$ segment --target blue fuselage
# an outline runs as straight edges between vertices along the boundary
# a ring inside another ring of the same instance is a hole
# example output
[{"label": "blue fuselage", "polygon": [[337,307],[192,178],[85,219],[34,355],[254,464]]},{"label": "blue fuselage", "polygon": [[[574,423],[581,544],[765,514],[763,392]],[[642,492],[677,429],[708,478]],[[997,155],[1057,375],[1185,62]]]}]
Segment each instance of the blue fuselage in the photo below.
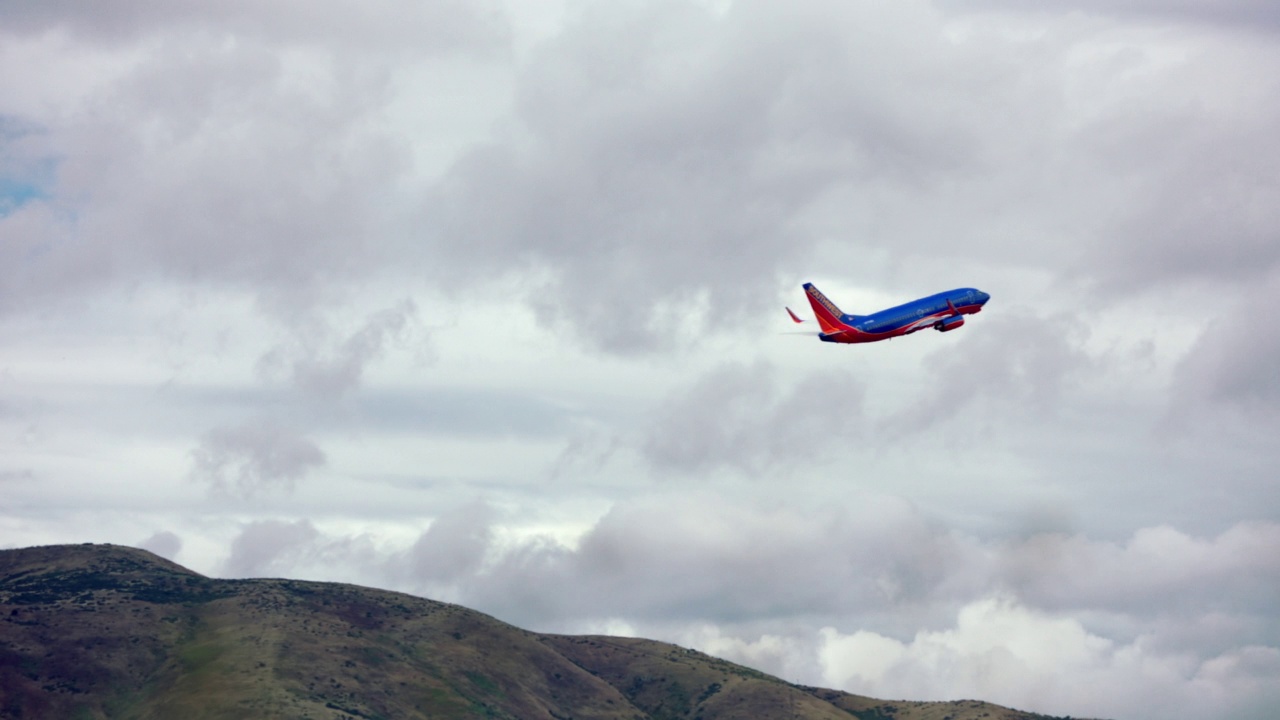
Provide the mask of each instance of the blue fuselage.
[{"label": "blue fuselage", "polygon": [[[979,312],[990,298],[988,294],[973,288],[958,288],[919,299],[867,315],[824,313],[823,332],[820,337],[823,341],[841,343],[861,343],[878,341],[912,333],[925,328],[932,328],[945,332],[964,325],[964,316]],[[822,302],[828,310],[835,306]]]}]

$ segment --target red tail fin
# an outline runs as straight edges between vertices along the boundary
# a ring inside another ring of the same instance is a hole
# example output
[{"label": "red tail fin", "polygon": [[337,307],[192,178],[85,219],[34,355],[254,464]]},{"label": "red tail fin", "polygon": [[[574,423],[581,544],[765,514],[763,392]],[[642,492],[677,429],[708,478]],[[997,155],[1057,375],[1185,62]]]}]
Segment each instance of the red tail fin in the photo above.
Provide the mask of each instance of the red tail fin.
[{"label": "red tail fin", "polygon": [[823,333],[829,333],[849,329],[841,320],[843,314],[836,305],[827,298],[811,282],[803,285]]}]

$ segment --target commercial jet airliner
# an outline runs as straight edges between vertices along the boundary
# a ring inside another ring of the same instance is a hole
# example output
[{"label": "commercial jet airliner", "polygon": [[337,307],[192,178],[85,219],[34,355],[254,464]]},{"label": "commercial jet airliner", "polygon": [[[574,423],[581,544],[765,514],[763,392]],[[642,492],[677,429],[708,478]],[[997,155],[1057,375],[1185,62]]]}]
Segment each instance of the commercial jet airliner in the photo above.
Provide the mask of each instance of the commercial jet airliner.
[{"label": "commercial jet airliner", "polygon": [[[925,297],[868,315],[852,315],[844,313],[811,283],[804,283],[804,287],[821,330],[818,336],[824,342],[847,343],[861,343],[878,341],[909,334],[930,327],[942,332],[953,330],[965,324],[964,315],[980,312],[990,298],[988,294],[973,288],[959,288]],[[787,312],[795,323],[805,322],[787,307]]]}]

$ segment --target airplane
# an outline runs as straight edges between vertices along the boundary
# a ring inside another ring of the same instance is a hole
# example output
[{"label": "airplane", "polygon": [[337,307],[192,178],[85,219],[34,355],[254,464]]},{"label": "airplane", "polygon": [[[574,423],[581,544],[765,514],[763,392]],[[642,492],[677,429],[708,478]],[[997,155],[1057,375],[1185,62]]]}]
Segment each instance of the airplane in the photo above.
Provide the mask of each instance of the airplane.
[{"label": "airplane", "polygon": [[[965,323],[964,315],[979,313],[990,298],[988,294],[973,288],[959,288],[932,295],[867,315],[855,315],[845,314],[811,283],[804,283],[804,288],[821,330],[818,336],[822,341],[847,344],[873,342],[905,335],[930,327],[941,332],[947,332],[960,327]],[[787,306],[787,312],[795,323],[805,323]]]}]

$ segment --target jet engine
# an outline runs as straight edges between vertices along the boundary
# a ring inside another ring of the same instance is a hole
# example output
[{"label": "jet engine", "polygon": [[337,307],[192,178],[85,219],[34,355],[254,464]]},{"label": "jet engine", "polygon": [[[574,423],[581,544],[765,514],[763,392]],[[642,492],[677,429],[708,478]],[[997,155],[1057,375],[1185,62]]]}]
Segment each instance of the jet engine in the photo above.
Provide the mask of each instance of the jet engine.
[{"label": "jet engine", "polygon": [[965,321],[963,316],[957,316],[947,317],[935,325],[935,329],[941,332],[946,332],[961,327]]}]

